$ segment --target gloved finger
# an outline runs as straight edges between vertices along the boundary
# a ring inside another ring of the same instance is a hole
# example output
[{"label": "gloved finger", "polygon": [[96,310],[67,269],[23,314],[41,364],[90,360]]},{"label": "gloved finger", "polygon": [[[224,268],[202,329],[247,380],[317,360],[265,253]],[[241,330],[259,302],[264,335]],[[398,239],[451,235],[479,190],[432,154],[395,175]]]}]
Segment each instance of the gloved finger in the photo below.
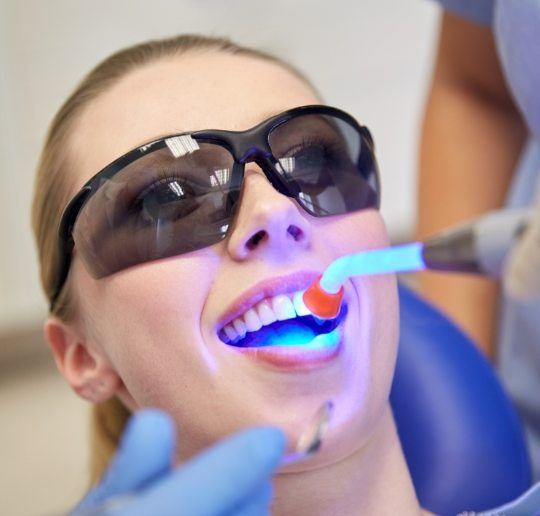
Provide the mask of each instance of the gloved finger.
[{"label": "gloved finger", "polygon": [[[279,463],[285,448],[285,437],[282,431],[276,428],[260,427],[246,430],[235,434],[202,453],[140,495],[137,501],[137,514],[184,515],[211,516],[229,514],[233,509],[242,507],[267,484],[271,475]],[[129,510],[121,514],[130,514]]]},{"label": "gloved finger", "polygon": [[270,483],[266,483],[259,491],[255,493],[240,507],[232,509],[230,513],[226,516],[270,516],[270,505],[273,493]]},{"label": "gloved finger", "polygon": [[75,510],[74,514],[100,504],[110,498],[137,491],[149,485],[171,470],[172,462],[175,452],[175,432],[174,425],[170,417],[164,412],[154,409],[146,409],[135,414],[130,420],[122,437],[117,453],[99,485],[92,489]]}]

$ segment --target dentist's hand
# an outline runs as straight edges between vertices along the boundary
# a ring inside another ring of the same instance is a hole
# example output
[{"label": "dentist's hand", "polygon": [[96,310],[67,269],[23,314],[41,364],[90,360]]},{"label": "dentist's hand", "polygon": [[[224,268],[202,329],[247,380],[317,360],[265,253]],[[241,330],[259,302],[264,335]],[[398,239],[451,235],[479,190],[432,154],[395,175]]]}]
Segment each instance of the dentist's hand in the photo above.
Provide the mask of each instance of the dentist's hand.
[{"label": "dentist's hand", "polygon": [[144,515],[181,515],[185,516],[242,515],[253,515],[268,514],[271,497],[271,478],[285,450],[285,436],[279,429],[268,427],[251,428],[228,437],[178,468],[173,467],[172,462],[175,455],[175,430],[171,419],[163,412],[156,410],[144,410],[134,415],[124,433],[118,452],[100,484],[89,492],[73,512],[73,516],[96,514],[135,516]]},{"label": "dentist's hand", "polygon": [[504,278],[504,286],[508,294],[515,299],[523,300],[540,298],[540,191],[537,197],[537,201],[532,211],[528,226],[525,232],[510,254],[506,267]]}]

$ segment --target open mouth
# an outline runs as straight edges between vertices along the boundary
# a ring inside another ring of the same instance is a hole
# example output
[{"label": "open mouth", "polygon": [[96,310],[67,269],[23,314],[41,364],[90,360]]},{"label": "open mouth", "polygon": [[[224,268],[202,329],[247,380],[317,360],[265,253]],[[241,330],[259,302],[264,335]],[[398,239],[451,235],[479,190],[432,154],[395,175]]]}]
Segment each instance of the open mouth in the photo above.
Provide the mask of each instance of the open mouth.
[{"label": "open mouth", "polygon": [[218,333],[219,339],[228,345],[240,348],[258,348],[272,346],[305,346],[311,348],[334,347],[339,339],[339,326],[346,316],[348,311],[347,304],[343,303],[340,311],[336,318],[328,320],[320,319],[312,315],[302,302],[303,291],[289,294],[280,294],[272,298],[264,299],[222,328]]}]

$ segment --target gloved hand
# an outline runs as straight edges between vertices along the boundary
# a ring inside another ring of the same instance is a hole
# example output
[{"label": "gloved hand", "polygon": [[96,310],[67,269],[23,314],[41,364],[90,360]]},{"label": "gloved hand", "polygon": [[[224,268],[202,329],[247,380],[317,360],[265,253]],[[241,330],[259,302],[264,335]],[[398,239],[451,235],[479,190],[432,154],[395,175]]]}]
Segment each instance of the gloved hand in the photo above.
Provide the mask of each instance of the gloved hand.
[{"label": "gloved hand", "polygon": [[158,514],[162,516],[181,514],[187,516],[240,515],[244,516],[267,514],[271,497],[271,477],[283,454],[285,447],[285,438],[283,432],[276,428],[266,427],[251,428],[235,434],[206,450],[179,468],[174,468],[172,463],[175,452],[175,430],[171,419],[164,412],[148,409],[134,414],[125,431],[118,452],[100,484],[92,489],[72,513],[73,516],[96,514],[134,516]]},{"label": "gloved hand", "polygon": [[509,296],[521,300],[540,298],[540,195],[537,195],[537,201],[531,213],[531,217],[529,221],[527,229],[510,253],[503,279],[504,287]]}]

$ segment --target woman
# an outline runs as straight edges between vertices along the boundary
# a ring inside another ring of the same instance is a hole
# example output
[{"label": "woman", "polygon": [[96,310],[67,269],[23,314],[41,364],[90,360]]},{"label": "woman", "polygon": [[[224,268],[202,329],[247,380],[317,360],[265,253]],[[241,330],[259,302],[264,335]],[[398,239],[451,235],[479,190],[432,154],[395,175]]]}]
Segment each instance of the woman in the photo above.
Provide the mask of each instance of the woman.
[{"label": "woman", "polygon": [[[387,235],[378,207],[378,189],[369,133],[344,114],[319,108],[304,111],[295,107],[321,104],[318,94],[297,71],[271,57],[218,40],[187,36],[139,45],[113,55],[90,73],[60,110],[52,124],[39,167],[33,214],[44,288],[53,306],[44,330],[60,371],[78,395],[94,404],[93,481],[103,473],[129,413],[143,407],[156,407],[171,413],[182,441],[177,459],[181,464],[204,448],[241,428],[262,424],[283,428],[291,448],[320,403],[330,398],[336,406],[323,449],[308,461],[287,467],[275,476],[275,514],[420,513],[419,507],[401,449],[388,400],[396,354],[398,327],[396,285],[394,276],[358,278],[345,285],[345,309],[332,328],[299,321],[293,294],[306,288],[336,256],[388,244]],[[83,206],[84,184],[106,167]],[[64,208],[75,197],[63,219],[60,243],[56,232]],[[229,133],[190,133],[210,129],[244,132],[239,136]],[[279,346],[291,338],[302,345]],[[264,147],[268,132],[272,155]],[[275,331],[256,330],[261,326],[273,326]]]}]

